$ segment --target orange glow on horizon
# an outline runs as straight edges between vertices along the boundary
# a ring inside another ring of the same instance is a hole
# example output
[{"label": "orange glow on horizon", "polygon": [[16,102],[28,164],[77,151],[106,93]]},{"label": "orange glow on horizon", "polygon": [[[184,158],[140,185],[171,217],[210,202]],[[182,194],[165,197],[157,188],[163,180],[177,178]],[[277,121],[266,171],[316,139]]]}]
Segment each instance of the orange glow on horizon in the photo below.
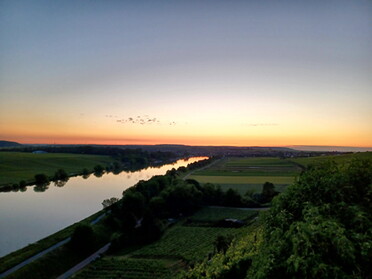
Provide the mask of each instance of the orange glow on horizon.
[{"label": "orange glow on horizon", "polygon": [[253,139],[237,137],[205,137],[179,136],[144,138],[122,138],[114,137],[112,138],[100,136],[94,137],[76,137],[36,136],[26,137],[15,136],[11,137],[8,137],[4,140],[14,141],[23,144],[82,144],[113,145],[147,145],[172,144],[198,146],[273,146],[282,147],[300,145],[323,146],[339,146],[362,147],[372,147],[372,145],[367,141],[359,141],[358,143],[345,141],[337,141],[332,139],[324,140],[314,139],[316,140],[307,139],[302,137],[294,138],[278,138],[274,139],[262,138],[257,138]]}]

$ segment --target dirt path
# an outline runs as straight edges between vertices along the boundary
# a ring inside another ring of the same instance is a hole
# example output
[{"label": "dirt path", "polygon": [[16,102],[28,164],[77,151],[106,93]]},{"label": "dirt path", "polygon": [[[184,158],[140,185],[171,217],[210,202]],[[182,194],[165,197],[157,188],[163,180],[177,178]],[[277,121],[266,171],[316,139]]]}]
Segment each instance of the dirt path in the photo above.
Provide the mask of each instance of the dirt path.
[{"label": "dirt path", "polygon": [[57,277],[57,279],[64,279],[68,278],[86,266],[99,257],[100,257],[100,255],[106,252],[109,248],[111,243],[108,243],[93,254],[75,266],[63,274]]}]

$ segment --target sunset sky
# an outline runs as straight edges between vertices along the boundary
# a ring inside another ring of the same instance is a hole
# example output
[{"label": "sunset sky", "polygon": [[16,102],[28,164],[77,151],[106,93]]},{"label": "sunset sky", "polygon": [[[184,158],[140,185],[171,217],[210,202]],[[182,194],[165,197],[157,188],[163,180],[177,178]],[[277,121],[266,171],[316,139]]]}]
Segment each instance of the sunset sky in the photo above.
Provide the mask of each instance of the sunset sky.
[{"label": "sunset sky", "polygon": [[10,140],[22,143],[131,144],[161,144],[268,146],[309,145],[372,146],[372,1],[351,1],[70,1],[5,1],[0,1],[0,140]]}]

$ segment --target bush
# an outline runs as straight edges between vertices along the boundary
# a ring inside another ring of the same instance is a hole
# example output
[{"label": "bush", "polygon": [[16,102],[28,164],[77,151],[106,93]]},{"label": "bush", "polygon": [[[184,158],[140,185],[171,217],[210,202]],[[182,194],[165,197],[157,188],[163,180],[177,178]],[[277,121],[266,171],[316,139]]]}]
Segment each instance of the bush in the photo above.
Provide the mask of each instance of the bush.
[{"label": "bush", "polygon": [[54,180],[67,180],[69,177],[66,171],[62,169],[60,169],[56,171],[54,176],[53,179]]},{"label": "bush", "polygon": [[224,205],[227,206],[237,207],[242,206],[242,199],[240,195],[236,190],[229,188],[226,192],[224,196]]},{"label": "bush", "polygon": [[88,252],[94,251],[96,247],[96,237],[92,228],[88,225],[80,225],[75,228],[75,229],[73,233],[69,244],[72,249],[80,253],[84,253],[84,254]]},{"label": "bush", "polygon": [[45,185],[49,183],[49,178],[44,174],[37,174],[34,176],[36,185]]},{"label": "bush", "polygon": [[101,165],[96,165],[94,168],[94,173],[98,174],[102,174],[104,172],[105,168]]}]

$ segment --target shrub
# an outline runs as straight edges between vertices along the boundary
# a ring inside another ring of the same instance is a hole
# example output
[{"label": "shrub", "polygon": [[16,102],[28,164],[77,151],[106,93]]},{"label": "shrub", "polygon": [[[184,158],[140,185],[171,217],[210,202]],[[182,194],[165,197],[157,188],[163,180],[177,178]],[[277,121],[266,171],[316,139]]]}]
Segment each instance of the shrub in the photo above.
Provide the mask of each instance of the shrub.
[{"label": "shrub", "polygon": [[37,174],[34,176],[36,185],[45,185],[49,183],[49,178],[44,174]]}]

